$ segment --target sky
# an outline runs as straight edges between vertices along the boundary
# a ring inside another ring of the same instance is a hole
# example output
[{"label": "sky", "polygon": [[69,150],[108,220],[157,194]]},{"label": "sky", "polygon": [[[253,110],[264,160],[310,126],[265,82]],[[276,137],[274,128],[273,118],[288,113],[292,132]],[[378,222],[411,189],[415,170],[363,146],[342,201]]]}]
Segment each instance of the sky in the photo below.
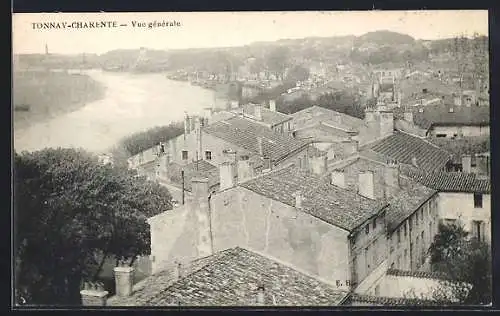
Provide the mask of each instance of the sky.
[{"label": "sky", "polygon": [[[322,37],[352,35],[359,36],[371,31],[386,30],[407,34],[417,39],[432,39],[449,38],[460,34],[471,35],[476,32],[482,35],[488,35],[488,11],[471,10],[453,11],[446,11],[319,11],[297,12],[176,12],[134,13],[21,13],[13,14],[13,54],[30,53],[44,53],[46,44],[50,53],[63,54],[94,53],[101,54],[114,49],[135,49],[143,46],[152,49],[169,49],[240,46],[259,41],[273,41],[287,38]],[[127,26],[112,28],[74,29],[34,29],[32,23],[63,22],[70,24],[74,22],[91,22],[115,20],[118,25],[127,23]],[[155,21],[180,22],[181,26],[148,28],[132,27],[132,21],[139,21],[148,24]]]}]

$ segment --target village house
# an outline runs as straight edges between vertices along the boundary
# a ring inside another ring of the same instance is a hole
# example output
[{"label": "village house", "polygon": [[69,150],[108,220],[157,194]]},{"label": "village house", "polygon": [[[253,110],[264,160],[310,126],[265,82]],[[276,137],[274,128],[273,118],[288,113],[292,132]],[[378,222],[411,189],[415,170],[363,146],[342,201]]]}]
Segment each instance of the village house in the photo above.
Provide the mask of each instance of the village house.
[{"label": "village house", "polygon": [[472,237],[475,237],[482,241],[491,242],[491,184],[489,179],[478,178],[474,173],[452,172],[426,172],[407,166],[402,169],[402,172],[412,179],[438,191],[437,205],[440,221],[444,223],[453,224],[453,223],[463,225],[466,231],[470,232]]},{"label": "village house", "polygon": [[489,136],[489,126],[490,112],[488,106],[458,106],[444,103],[440,104],[426,106],[422,111],[418,111],[413,114],[414,123],[418,126],[426,130],[429,137],[456,138],[476,136]]},{"label": "village house", "polygon": [[277,133],[281,134],[288,135],[291,129],[291,124],[292,116],[278,112],[276,108],[276,104],[275,100],[269,100],[269,108],[267,108],[263,105],[259,104],[253,104],[251,103],[243,105],[235,109],[233,109],[230,111],[236,115],[244,117],[244,118],[256,121]]}]

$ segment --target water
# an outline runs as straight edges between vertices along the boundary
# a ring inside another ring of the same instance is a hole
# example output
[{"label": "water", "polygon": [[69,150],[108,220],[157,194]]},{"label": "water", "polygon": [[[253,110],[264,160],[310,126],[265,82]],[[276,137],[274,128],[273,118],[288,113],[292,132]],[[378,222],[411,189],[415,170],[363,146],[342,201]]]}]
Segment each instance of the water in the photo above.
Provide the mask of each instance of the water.
[{"label": "water", "polygon": [[178,82],[167,79],[164,74],[138,74],[105,72],[100,70],[92,70],[85,72],[104,85],[107,89],[103,99],[89,103],[76,111],[64,114],[44,122],[37,123],[22,129],[18,128],[14,130],[14,148],[18,151],[29,150],[37,150],[47,147],[80,147],[93,152],[103,152],[113,146],[123,137],[155,126],[166,125],[172,122],[182,120],[185,112],[196,114],[201,114],[203,108],[214,105],[214,92],[197,86],[193,86],[186,82]]}]

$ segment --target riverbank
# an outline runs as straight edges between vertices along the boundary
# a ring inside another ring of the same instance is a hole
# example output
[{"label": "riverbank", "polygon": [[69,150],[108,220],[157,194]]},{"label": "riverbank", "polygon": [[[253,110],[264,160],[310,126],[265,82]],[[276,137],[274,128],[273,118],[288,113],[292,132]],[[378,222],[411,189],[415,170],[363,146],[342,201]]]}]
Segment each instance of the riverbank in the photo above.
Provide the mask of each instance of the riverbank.
[{"label": "riverbank", "polygon": [[14,129],[22,129],[32,124],[44,121],[55,117],[59,115],[77,110],[86,104],[104,98],[106,87],[85,74],[81,74],[62,72],[56,72],[40,70],[38,71],[26,70],[24,71],[16,71],[13,75],[13,105]]}]

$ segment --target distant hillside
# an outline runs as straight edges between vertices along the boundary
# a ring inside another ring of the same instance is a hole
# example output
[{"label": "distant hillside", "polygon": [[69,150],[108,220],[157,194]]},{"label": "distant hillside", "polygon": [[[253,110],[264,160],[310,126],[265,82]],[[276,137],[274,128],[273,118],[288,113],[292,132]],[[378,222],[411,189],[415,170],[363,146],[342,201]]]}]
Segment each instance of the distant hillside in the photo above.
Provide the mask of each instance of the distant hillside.
[{"label": "distant hillside", "polygon": [[355,44],[360,45],[367,43],[379,45],[387,45],[408,44],[412,44],[415,42],[414,38],[408,35],[390,31],[383,30],[379,31],[370,32],[356,38]]}]

